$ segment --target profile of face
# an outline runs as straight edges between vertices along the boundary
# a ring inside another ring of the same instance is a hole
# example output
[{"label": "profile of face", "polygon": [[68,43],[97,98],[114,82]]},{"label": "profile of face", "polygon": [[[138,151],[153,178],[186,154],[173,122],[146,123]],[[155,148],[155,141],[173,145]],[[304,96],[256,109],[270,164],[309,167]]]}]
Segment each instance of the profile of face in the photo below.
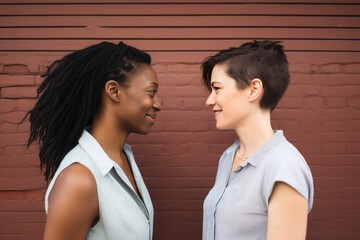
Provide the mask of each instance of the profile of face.
[{"label": "profile of face", "polygon": [[231,129],[235,130],[244,123],[249,113],[251,106],[249,99],[250,87],[246,87],[245,89],[240,89],[237,84],[235,79],[231,78],[226,72],[226,66],[222,64],[218,64],[213,68],[211,76],[211,92],[206,101],[206,105],[212,108],[215,116],[216,122],[216,127],[221,130],[227,130]]},{"label": "profile of face", "polygon": [[157,112],[161,110],[161,103],[157,93],[159,88],[157,75],[151,66],[144,64],[142,64],[133,75],[131,75],[127,81],[127,87],[123,87],[121,97],[119,104],[119,117],[121,128],[129,133],[149,134],[151,126],[155,125],[156,116]]}]

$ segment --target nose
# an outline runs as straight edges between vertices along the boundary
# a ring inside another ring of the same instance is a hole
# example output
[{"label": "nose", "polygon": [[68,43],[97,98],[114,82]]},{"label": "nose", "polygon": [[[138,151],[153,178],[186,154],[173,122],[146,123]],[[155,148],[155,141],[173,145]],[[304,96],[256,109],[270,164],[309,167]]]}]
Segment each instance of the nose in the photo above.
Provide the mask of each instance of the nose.
[{"label": "nose", "polygon": [[159,95],[155,95],[154,100],[153,107],[156,111],[160,111],[162,108],[162,102],[163,102],[161,98],[159,97],[157,96]]},{"label": "nose", "polygon": [[206,105],[210,107],[211,107],[215,105],[215,93],[213,90],[207,99],[206,101]]}]

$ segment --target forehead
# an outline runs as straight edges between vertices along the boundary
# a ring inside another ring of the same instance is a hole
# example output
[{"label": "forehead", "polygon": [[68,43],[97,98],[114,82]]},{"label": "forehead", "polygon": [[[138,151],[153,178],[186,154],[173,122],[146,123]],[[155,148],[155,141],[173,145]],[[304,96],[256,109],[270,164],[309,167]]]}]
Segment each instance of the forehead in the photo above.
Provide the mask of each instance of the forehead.
[{"label": "forehead", "polygon": [[153,84],[157,85],[158,84],[158,80],[157,75],[153,69],[150,65],[142,64],[143,65],[139,65],[137,71],[129,78],[129,82],[130,86],[148,85]]},{"label": "forehead", "polygon": [[223,83],[229,79],[231,79],[229,75],[227,73],[227,69],[226,65],[222,64],[217,64],[219,65],[215,65],[212,71],[211,78],[211,84],[216,82]]}]

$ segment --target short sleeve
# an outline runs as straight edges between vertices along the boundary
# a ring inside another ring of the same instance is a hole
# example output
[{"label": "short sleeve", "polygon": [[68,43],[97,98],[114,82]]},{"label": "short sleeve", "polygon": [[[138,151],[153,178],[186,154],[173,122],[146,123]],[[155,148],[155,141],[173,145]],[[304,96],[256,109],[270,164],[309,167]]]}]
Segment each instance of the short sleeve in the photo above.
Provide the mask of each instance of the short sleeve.
[{"label": "short sleeve", "polygon": [[269,165],[268,175],[266,178],[266,203],[268,208],[269,199],[272,193],[274,187],[277,182],[283,182],[287,184],[296,190],[300,194],[308,201],[308,213],[311,209],[313,204],[313,191],[314,193],[313,181],[310,169],[305,160],[299,152],[295,149],[288,148],[286,151],[282,151],[281,154],[276,154],[273,160],[273,164]]}]

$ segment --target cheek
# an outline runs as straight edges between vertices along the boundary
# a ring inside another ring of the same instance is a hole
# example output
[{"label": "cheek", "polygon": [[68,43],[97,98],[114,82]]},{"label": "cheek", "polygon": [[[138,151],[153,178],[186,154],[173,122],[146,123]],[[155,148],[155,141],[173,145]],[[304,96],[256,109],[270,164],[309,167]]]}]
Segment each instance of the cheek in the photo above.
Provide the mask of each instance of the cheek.
[{"label": "cheek", "polygon": [[142,100],[142,104],[141,104],[143,108],[147,109],[151,108],[151,107],[153,104],[153,100],[149,97],[144,97]]}]

